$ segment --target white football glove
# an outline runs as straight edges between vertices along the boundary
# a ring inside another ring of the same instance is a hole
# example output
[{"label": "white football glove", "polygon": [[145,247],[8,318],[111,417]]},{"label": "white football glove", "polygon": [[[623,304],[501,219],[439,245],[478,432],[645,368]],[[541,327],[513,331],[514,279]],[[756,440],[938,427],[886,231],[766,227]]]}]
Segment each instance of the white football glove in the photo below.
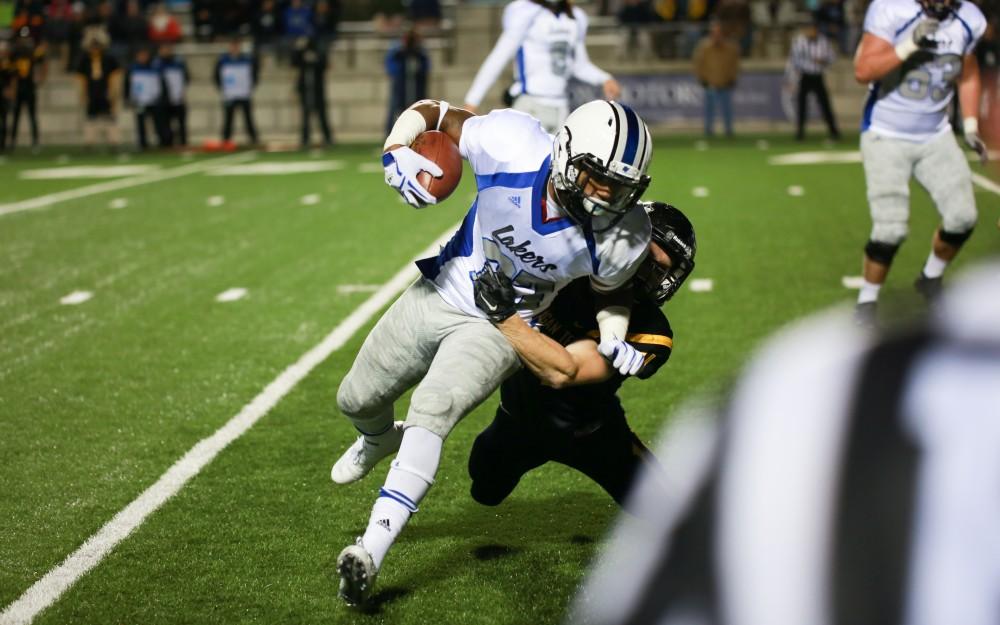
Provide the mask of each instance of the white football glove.
[{"label": "white football glove", "polygon": [[644,357],[642,353],[628,343],[616,337],[603,342],[598,346],[598,350],[622,376],[629,376],[633,375],[639,371],[643,365]]},{"label": "white football glove", "polygon": [[417,174],[425,170],[434,177],[439,177],[443,175],[441,168],[435,163],[406,146],[402,146],[383,154],[382,161],[385,173],[385,183],[398,191],[407,203],[418,208],[430,204],[436,204],[437,199],[426,190],[417,180]]}]

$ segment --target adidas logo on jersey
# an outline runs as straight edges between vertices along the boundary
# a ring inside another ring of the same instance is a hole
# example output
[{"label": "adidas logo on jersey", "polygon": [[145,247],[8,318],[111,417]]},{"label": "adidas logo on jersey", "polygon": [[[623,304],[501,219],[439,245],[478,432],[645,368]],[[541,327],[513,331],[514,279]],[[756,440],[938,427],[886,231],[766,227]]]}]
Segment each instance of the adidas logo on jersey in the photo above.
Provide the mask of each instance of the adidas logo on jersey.
[{"label": "adidas logo on jersey", "polygon": [[384,519],[380,519],[375,523],[378,525],[388,531],[391,531],[390,522],[388,518],[382,518]]},{"label": "adidas logo on jersey", "polygon": [[508,199],[516,208],[521,209],[521,196],[517,195],[513,195],[508,197]]}]

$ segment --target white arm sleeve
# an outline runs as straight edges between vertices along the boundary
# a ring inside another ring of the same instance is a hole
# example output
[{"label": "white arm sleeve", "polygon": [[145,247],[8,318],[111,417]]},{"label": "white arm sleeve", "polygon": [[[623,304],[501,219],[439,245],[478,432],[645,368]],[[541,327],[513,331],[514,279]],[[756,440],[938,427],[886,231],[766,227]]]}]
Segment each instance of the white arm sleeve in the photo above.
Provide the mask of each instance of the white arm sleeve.
[{"label": "white arm sleeve", "polygon": [[574,15],[579,25],[579,34],[574,53],[573,76],[579,80],[592,85],[601,85],[613,77],[609,73],[601,69],[592,63],[587,52],[585,43],[588,24],[588,19],[583,11],[577,8],[574,11]]},{"label": "white arm sleeve", "polygon": [[[465,97],[465,103],[476,106],[480,105],[488,90],[492,86],[516,53],[527,34],[528,29],[539,11],[524,11],[513,3],[504,10],[503,25],[503,32],[477,73]],[[547,10],[539,6],[534,5],[540,10]]]}]

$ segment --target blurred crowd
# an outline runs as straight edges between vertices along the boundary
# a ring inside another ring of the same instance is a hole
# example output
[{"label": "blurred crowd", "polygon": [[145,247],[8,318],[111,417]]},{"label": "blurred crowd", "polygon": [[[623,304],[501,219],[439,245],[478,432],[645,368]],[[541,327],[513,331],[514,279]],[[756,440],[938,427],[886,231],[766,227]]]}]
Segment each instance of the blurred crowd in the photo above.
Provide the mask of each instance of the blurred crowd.
[{"label": "blurred crowd", "polygon": [[[97,30],[105,32],[109,39],[109,50],[121,63],[131,59],[139,48],[152,48],[160,45],[177,43],[184,39],[202,42],[224,40],[236,35],[252,39],[257,46],[273,46],[289,52],[295,40],[304,36],[316,39],[326,45],[334,39],[340,18],[341,6],[339,0],[204,0],[153,2],[146,0],[17,0],[9,30],[16,36],[28,33],[33,41],[66,58],[67,69],[75,68],[88,33]],[[186,29],[178,16],[178,11],[191,14]]]},{"label": "blurred crowd", "polygon": [[[242,117],[252,142],[258,141],[250,99],[257,82],[260,58],[264,56],[297,69],[296,87],[303,113],[302,144],[309,143],[310,120],[316,118],[325,143],[333,143],[333,131],[326,115],[325,80],[330,47],[341,31],[399,37],[385,56],[385,71],[391,83],[387,125],[412,101],[424,97],[431,63],[421,43],[421,33],[435,32],[442,24],[441,0],[49,0],[20,0],[0,6],[0,150],[12,144],[21,129],[27,129],[33,144],[38,145],[37,92],[53,66],[77,77],[81,108],[86,111],[88,137],[100,136],[102,128],[114,143],[117,127],[113,122],[121,105],[135,111],[139,147],[150,145],[145,127],[152,127],[160,145],[186,144],[186,90],[191,78],[175,44],[225,44],[228,50],[219,56],[213,79],[224,104],[223,142],[230,142],[235,116]],[[798,137],[805,119],[805,93],[815,92],[833,138],[838,135],[821,74],[834,57],[853,55],[869,0],[597,0],[585,4],[588,12],[621,25],[624,58],[644,50],[650,59],[691,59],[693,73],[706,90],[705,134],[711,135],[717,112],[727,135],[732,133],[730,94],[740,75],[740,58],[801,52],[789,56],[788,88],[798,95]],[[992,22],[976,51],[983,77],[987,99],[995,98],[1000,54],[997,32],[1000,0],[969,0],[979,5]],[[827,45],[833,52],[819,65],[808,60]],[[239,97],[231,96],[233,81],[240,83]],[[492,2],[502,5],[504,0],[455,0],[459,2]]]}]

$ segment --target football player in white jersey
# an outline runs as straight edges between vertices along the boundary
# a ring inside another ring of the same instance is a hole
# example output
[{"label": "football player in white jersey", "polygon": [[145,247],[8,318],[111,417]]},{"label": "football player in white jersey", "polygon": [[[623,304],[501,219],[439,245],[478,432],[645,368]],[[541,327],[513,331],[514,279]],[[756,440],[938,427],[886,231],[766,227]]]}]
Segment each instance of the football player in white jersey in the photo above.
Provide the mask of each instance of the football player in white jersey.
[{"label": "football player in white jersey", "polygon": [[957,89],[966,142],[985,162],[988,152],[978,132],[977,116],[980,93],[979,68],[973,51],[986,26],[984,16],[972,2],[959,0],[873,0],[864,20],[864,34],[855,58],[855,74],[858,81],[871,84],[863,115],[861,147],[873,226],[864,254],[864,281],[857,300],[856,319],[862,325],[874,325],[878,294],[897,250],[908,234],[909,200],[909,179],[913,175],[930,194],[941,216],[941,224],[934,233],[931,252],[914,286],[930,301],[940,291],[942,272],[971,234],[977,218],[969,165],[953,136],[948,118],[948,107]]},{"label": "football player in white jersey", "polygon": [[[590,276],[600,336],[599,350],[623,376],[636,373],[644,361],[625,340],[630,316],[630,280],[646,256],[652,227],[638,200],[647,186],[652,144],[647,127],[632,109],[614,102],[592,101],[573,111],[556,137],[547,134],[535,118],[507,108],[481,117],[438,101],[419,101],[400,116],[385,143],[383,158],[387,183],[417,207],[437,201],[416,180],[421,170],[440,176],[441,168],[408,147],[426,129],[439,129],[450,136],[475,173],[478,195],[456,234],[438,255],[416,263],[423,275],[391,306],[368,336],[337,392],[338,408],[362,434],[332,467],[331,478],[342,485],[363,478],[380,459],[399,450],[374,504],[365,535],[342,551],[337,561],[341,596],[353,605],[366,601],[385,555],[435,479],[444,439],[459,420],[486,398],[520,365],[516,352],[476,305],[473,278],[488,266],[509,276],[516,289],[518,314],[530,321],[549,306],[558,291],[576,278]],[[405,422],[394,422],[393,402],[415,384]]]},{"label": "football player in white jersey", "polygon": [[571,77],[589,84],[602,86],[605,97],[613,101],[620,96],[620,86],[613,77],[590,61],[585,44],[588,22],[585,12],[568,0],[515,0],[505,7],[503,14],[503,32],[478,72],[465,98],[465,108],[475,113],[488,91],[511,60],[515,60],[514,83],[507,92],[513,100],[513,108],[526,112],[539,120],[547,131],[555,133],[568,113],[568,83]]}]

